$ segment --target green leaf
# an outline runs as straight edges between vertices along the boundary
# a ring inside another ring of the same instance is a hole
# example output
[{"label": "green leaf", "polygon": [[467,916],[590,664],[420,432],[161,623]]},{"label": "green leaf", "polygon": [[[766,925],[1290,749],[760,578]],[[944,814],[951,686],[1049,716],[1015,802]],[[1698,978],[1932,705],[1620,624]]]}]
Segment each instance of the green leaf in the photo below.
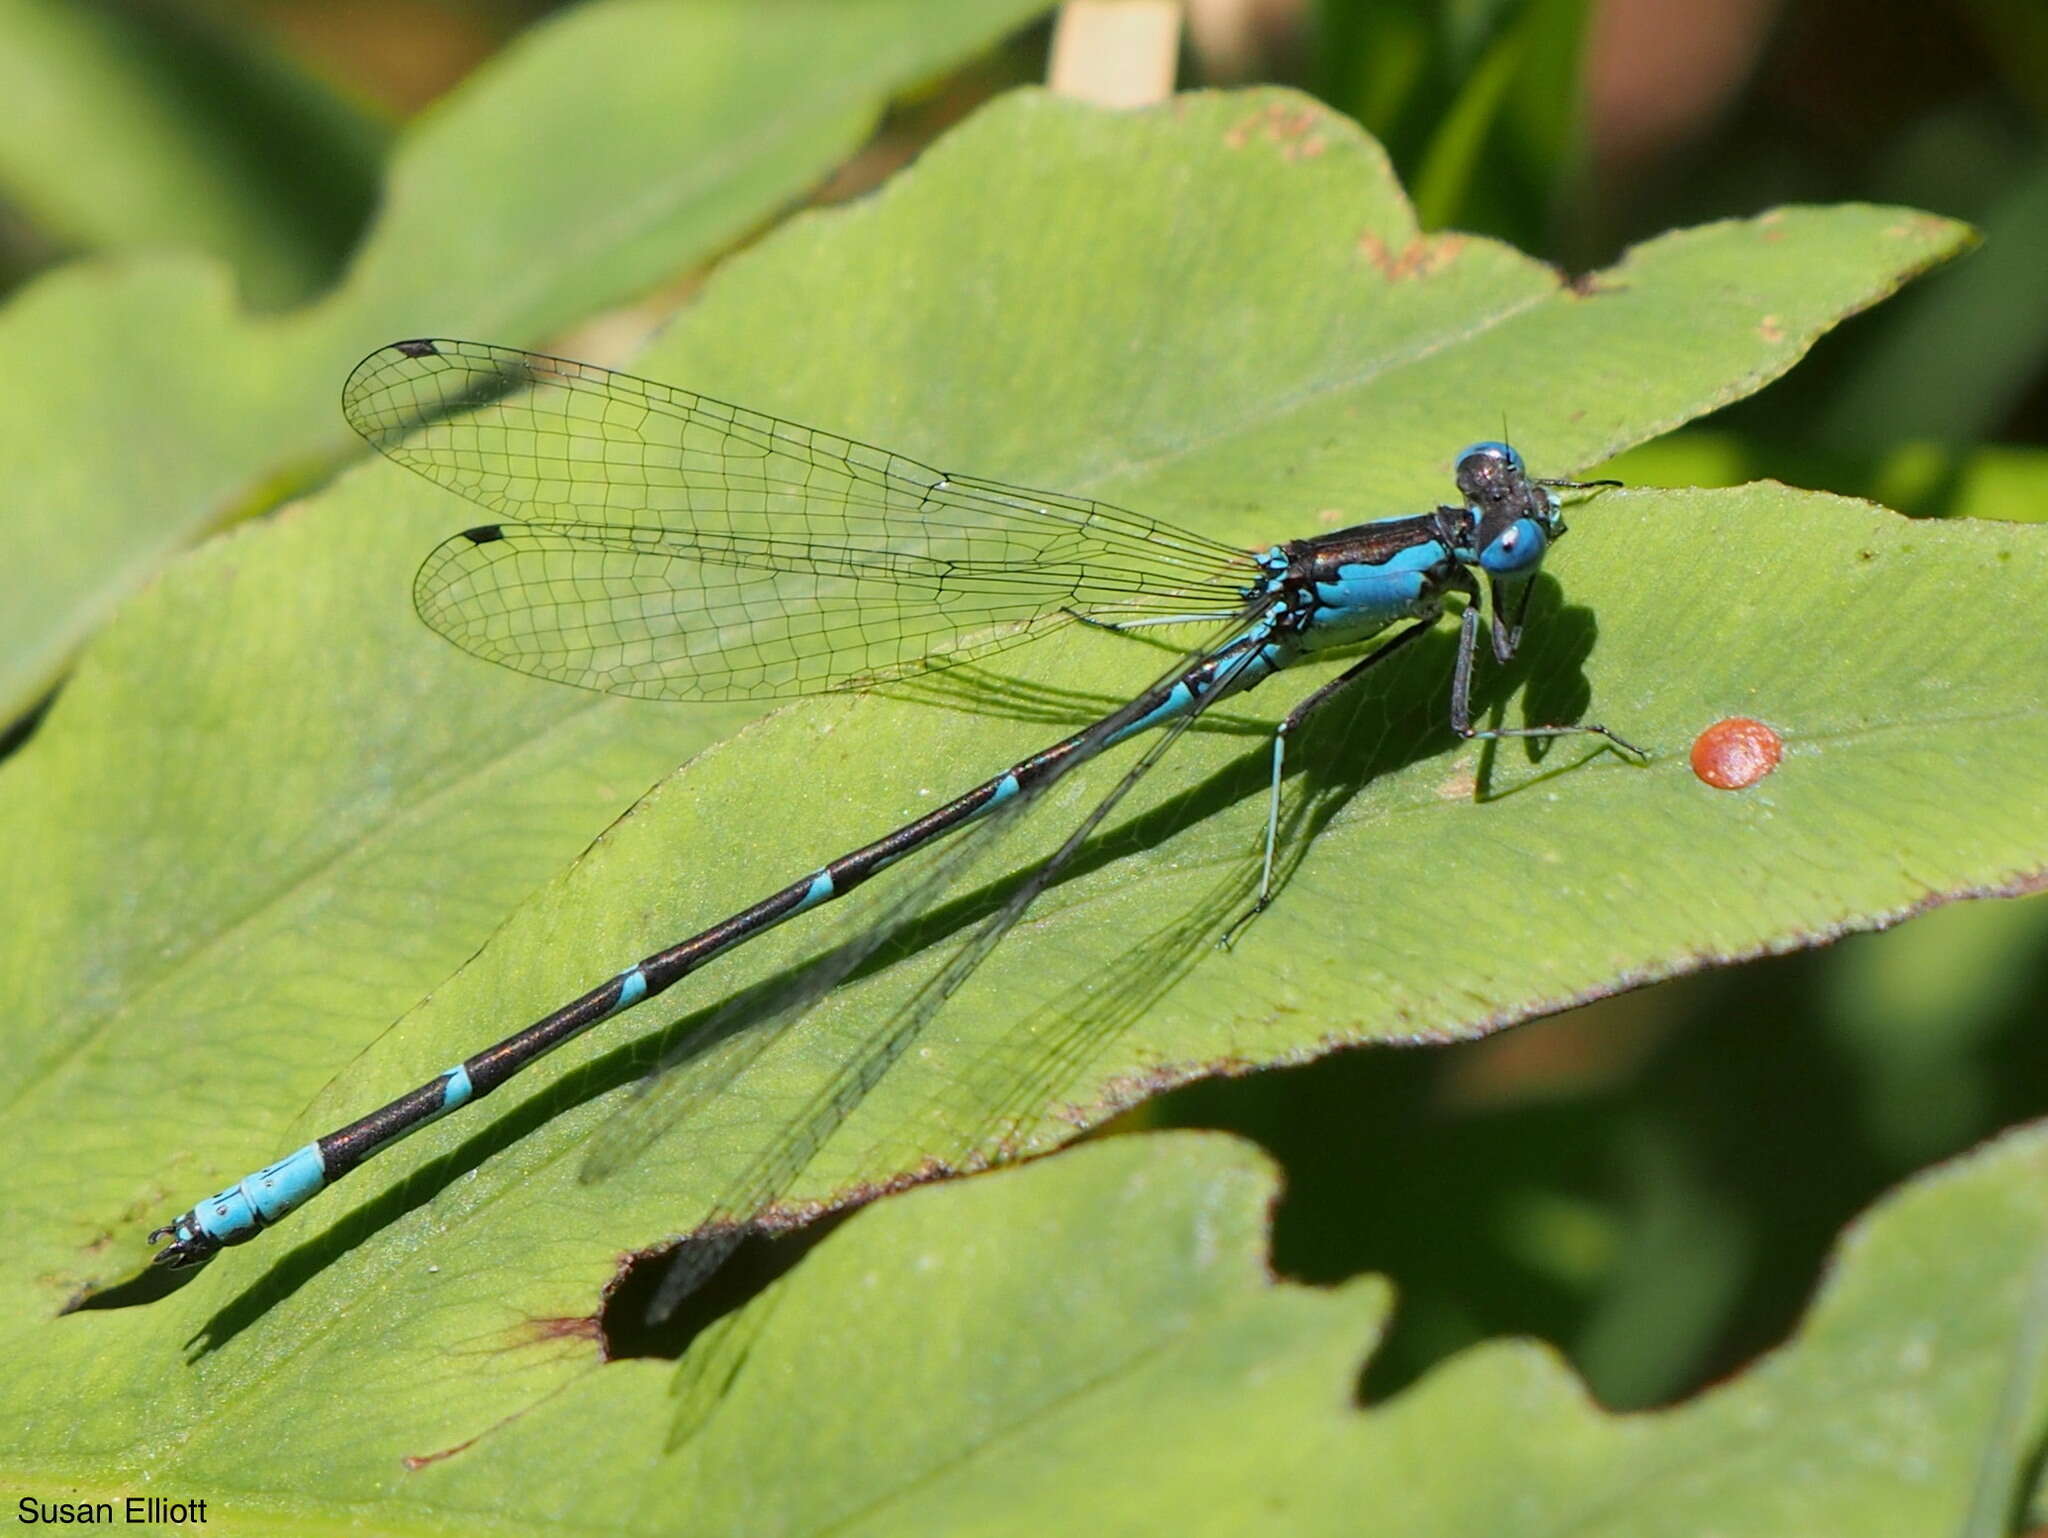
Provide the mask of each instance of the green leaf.
[{"label": "green leaf", "polygon": [[1416,173],[1414,194],[1419,218],[1426,229],[1456,225],[1504,235],[1512,227],[1538,228],[1549,217],[1556,190],[1577,170],[1578,115],[1583,94],[1576,79],[1585,50],[1586,0],[1539,0],[1510,8],[1482,54],[1465,67],[1445,70],[1446,83],[1455,82],[1455,92],[1434,128]]},{"label": "green leaf", "polygon": [[[1160,670],[1156,648],[1070,632],[952,694],[806,701],[698,756],[555,880],[534,887],[657,770],[731,727],[734,716],[607,702],[492,671],[441,646],[406,614],[406,572],[466,505],[378,464],[284,518],[215,543],[173,569],[94,646],[0,794],[0,967],[15,1084],[1,1128],[16,1464],[50,1477],[177,1466],[289,1521],[412,1490],[398,1463],[596,1394],[622,1422],[649,1414],[641,1367],[593,1373],[592,1314],[620,1255],[689,1228],[946,950],[976,901],[941,910],[908,956],[840,991],[712,1110],[612,1181],[580,1185],[583,1146],[673,1022],[810,954],[819,926],[789,926],[399,1150],[157,1305],[38,1324],[61,1299],[141,1265],[143,1229],[256,1164],[364,1110],[602,978],[1044,744]],[[1574,511],[1519,663],[1480,696],[1508,724],[1597,713],[1654,752],[1648,768],[1577,748],[1456,747],[1444,726],[1449,636],[1426,643],[1297,748],[1280,901],[1226,954],[1205,942],[1241,901],[1263,820],[1270,720],[1331,669],[1282,678],[1193,732],[804,1173],[790,1200],[849,1198],[951,1162],[1048,1148],[1160,1084],[1366,1041],[1475,1033],[1645,978],[1882,923],[1957,893],[2039,879],[2044,857],[2042,634],[1981,621],[2048,578],[2048,546],[2033,527],[1909,524],[1877,509],[1766,486],[1725,493],[1609,493]],[[1300,96],[1254,91],[1118,115],[1024,93],[981,113],[870,202],[797,220],[724,268],[644,371],[963,468],[1105,496],[1250,545],[1436,502],[1458,447],[1507,423],[1539,472],[1563,474],[1769,382],[1821,332],[1963,242],[1959,226],[1893,209],[1797,210],[1665,236],[1580,288],[1493,242],[1422,235],[1371,142]],[[1785,733],[1787,762],[1750,792],[1709,792],[1685,765],[1692,734],[1738,709]],[[572,1464],[646,1494],[652,1444],[553,1439],[528,1462],[539,1481]],[[1021,837],[1049,844],[1121,770],[1122,757],[1064,781]],[[27,1411],[62,1386],[100,1412],[83,1449]],[[873,1378],[832,1391],[853,1428]]]},{"label": "green leaf", "polygon": [[2048,152],[2041,152],[1984,212],[1985,248],[1980,257],[1947,274],[1895,314],[1812,430],[1816,439],[1839,452],[1858,452],[1905,437],[1923,437],[1958,446],[1992,434],[2018,407],[2048,356],[2048,297],[2038,279],[2038,257],[2048,239]]},{"label": "green leaf", "polygon": [[1316,24],[1319,96],[1350,111],[1388,147],[1397,166],[1414,168],[1412,194],[1424,228],[1471,228],[1497,237],[1535,239],[1556,221],[1551,205],[1577,165],[1586,0],[1515,0],[1449,7],[1410,0],[1321,0]]},{"label": "green leaf", "polygon": [[582,7],[528,33],[411,128],[390,168],[381,215],[343,285],[319,304],[282,317],[254,317],[235,309],[225,272],[199,259],[168,257],[72,266],[33,285],[0,315],[0,532],[13,556],[0,578],[0,720],[12,720],[50,684],[77,646],[181,547],[356,450],[334,408],[339,381],[358,357],[396,336],[455,332],[530,343],[712,255],[815,182],[867,134],[888,95],[987,43],[1042,6],[1032,0],[782,0],[770,15],[748,0],[703,0],[685,7],[619,0]]},{"label": "green leaf", "polygon": [[1857,456],[1757,439],[1708,427],[1673,434],[1629,451],[1598,467],[1598,473],[1634,484],[1730,485],[1767,477],[1864,497],[1914,517],[1964,517],[2026,522],[2048,521],[2048,451],[2015,445],[1976,445],[1954,450],[1926,441],[1877,445]]},{"label": "green leaf", "polygon": [[[1464,1353],[1392,1403],[1360,1409],[1351,1402],[1362,1348],[1386,1318],[1388,1295],[1370,1284],[1307,1290],[1267,1275],[1262,1229],[1277,1183],[1241,1144],[1189,1135],[1113,1140],[1036,1168],[886,1204],[858,1219],[761,1300],[745,1345],[728,1338],[716,1418],[679,1446],[662,1447],[663,1407],[639,1371],[591,1373],[560,1401],[491,1435],[430,1473],[435,1504],[475,1519],[530,1513],[537,1465],[555,1465],[559,1447],[606,1445],[647,1475],[626,1493],[586,1463],[550,1492],[603,1530],[636,1531],[680,1510],[714,1530],[947,1534],[1057,1529],[1085,1489],[1092,1520],[1111,1531],[1239,1534],[1284,1515],[1288,1532],[1517,1535],[1900,1534],[1958,1533],[1974,1499],[2004,1514],[2048,1419],[2042,1372],[2044,1226],[2035,1194],[2048,1170],[2048,1138],[2035,1128],[1897,1192],[1845,1236],[1828,1282],[1786,1347],[1732,1382],[1657,1416],[1609,1417],[1541,1345],[1506,1341]],[[684,1368],[681,1412],[698,1392]]]},{"label": "green leaf", "polygon": [[[360,1399],[302,1384],[292,1356],[214,1407],[207,1428],[126,1480],[82,1460],[15,1468],[19,1491],[43,1500],[204,1495],[211,1519],[243,1530],[303,1532],[376,1522],[385,1529],[667,1533],[685,1513],[692,1531],[947,1535],[1060,1529],[1085,1490],[1091,1519],[1108,1531],[1243,1534],[1283,1515],[1288,1532],[1413,1534],[1649,1538],[1723,1530],[1769,1538],[1962,1532],[1967,1511],[2007,1514],[2048,1415],[2041,1388],[2044,1232],[2036,1194],[2048,1172],[2048,1139],[2038,1127],[1913,1183],[1856,1224],[1796,1335],[1741,1377],[1656,1416],[1608,1416],[1543,1345],[1507,1340],[1463,1353],[1389,1404],[1356,1405],[1357,1373],[1390,1309],[1384,1285],[1302,1288],[1267,1273],[1265,1227],[1279,1183],[1246,1144],[1195,1134],[1113,1139],[1022,1171],[914,1194],[861,1215],[755,1303],[697,1342],[717,1370],[710,1379],[650,1361],[576,1364],[553,1394],[514,1414],[501,1401],[457,1443],[434,1410],[464,1389],[456,1368],[395,1356]],[[509,1316],[462,1342],[469,1369],[533,1377],[586,1351],[571,1321]],[[281,1452],[299,1477],[283,1486],[274,1466]]]},{"label": "green leaf", "polygon": [[332,278],[371,203],[381,130],[261,42],[257,29],[224,26],[188,8],[79,5],[60,0],[0,0],[0,94],[10,105],[0,120],[0,184],[54,236],[96,247],[193,248],[230,263],[250,301],[266,309],[304,299]]}]

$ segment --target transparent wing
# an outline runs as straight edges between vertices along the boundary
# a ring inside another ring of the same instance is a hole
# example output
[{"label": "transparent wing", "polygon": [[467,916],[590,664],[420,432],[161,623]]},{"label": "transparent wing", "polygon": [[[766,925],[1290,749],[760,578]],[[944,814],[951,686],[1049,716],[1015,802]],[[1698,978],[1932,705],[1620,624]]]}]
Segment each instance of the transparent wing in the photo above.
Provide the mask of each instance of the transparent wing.
[{"label": "transparent wing", "polygon": [[347,421],[381,453],[504,518],[451,537],[430,554],[415,579],[414,602],[427,624],[471,653],[538,677],[652,699],[767,697],[865,685],[986,655],[1079,617],[1110,623],[1172,615],[1218,619],[1237,610],[1261,574],[1247,553],[1104,504],[941,472],[889,451],[603,368],[485,344],[423,339],[392,344],[365,358],[343,388]]},{"label": "transparent wing", "polygon": [[[593,1135],[582,1176],[601,1181],[628,1165],[675,1125],[702,1112],[724,1094],[819,1001],[975,868],[1060,778],[1094,757],[1120,729],[1143,714],[1156,689],[1177,679],[1243,630],[1257,610],[1247,608],[1211,644],[1187,654],[1136,700],[1089,729],[1091,740],[1043,781],[951,840],[888,904],[765,999],[742,996],[719,1010],[647,1077],[639,1096]],[[944,966],[847,1056],[796,1116],[760,1149],[676,1254],[654,1298],[653,1315],[664,1318],[728,1258],[755,1220],[773,1207],[831,1136],[912,1046],[942,1007],[1020,919],[1073,855],[1201,714],[1202,704],[1168,724],[1119,781],[1001,906],[962,941]],[[1050,1034],[1023,1053],[1005,1086],[1001,1113],[1016,1115],[1041,1086],[1049,1088],[1074,1061],[1076,1041]],[[1211,699],[1227,694],[1227,671]]]}]

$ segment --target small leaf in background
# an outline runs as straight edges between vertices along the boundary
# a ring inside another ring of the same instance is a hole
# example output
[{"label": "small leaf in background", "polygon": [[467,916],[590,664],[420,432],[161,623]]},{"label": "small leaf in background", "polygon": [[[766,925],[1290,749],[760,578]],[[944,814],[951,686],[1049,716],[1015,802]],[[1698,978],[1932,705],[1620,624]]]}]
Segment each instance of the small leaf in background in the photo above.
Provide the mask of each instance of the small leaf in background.
[{"label": "small leaf in background", "polygon": [[371,212],[384,130],[285,59],[266,51],[249,32],[177,5],[75,4],[60,0],[0,0],[0,92],[10,107],[0,118],[0,186],[47,239],[93,249],[183,249],[211,254],[233,269],[241,295],[254,310],[275,310],[308,300],[332,281]]},{"label": "small leaf in background", "polygon": [[205,532],[269,505],[355,450],[335,410],[338,382],[361,355],[393,337],[438,332],[528,343],[634,296],[727,245],[814,184],[869,133],[890,94],[993,42],[1043,6],[1035,0],[779,0],[771,18],[748,0],[696,0],[682,7],[613,0],[573,9],[534,29],[412,125],[394,152],[377,217],[341,284],[311,306],[262,318],[238,310],[226,271],[188,254],[70,265],[28,285],[0,320],[0,466],[0,529],[14,558],[0,577],[0,717],[14,719],[48,688],[77,647],[172,556]]}]

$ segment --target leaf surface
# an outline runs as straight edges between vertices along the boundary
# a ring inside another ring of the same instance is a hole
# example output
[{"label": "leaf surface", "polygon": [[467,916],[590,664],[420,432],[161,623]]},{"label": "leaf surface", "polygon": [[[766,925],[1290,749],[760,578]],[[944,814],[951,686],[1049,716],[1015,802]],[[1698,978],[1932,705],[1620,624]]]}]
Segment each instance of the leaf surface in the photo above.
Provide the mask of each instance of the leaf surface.
[{"label": "leaf surface", "polygon": [[[144,1229],[204,1192],[422,1079],[616,970],[898,823],[1114,705],[1164,665],[1158,648],[1075,632],[1005,657],[1002,671],[883,695],[805,701],[699,755],[555,879],[535,885],[657,772],[740,719],[599,700],[482,668],[417,630],[403,602],[410,565],[469,509],[388,466],[369,466],[276,523],[218,541],[177,566],[100,641],[10,776],[0,843],[26,852],[6,876],[10,1049],[22,1068],[4,1119],[21,1462],[42,1475],[175,1464],[260,1510],[340,1519],[426,1489],[398,1463],[519,1423],[535,1487],[590,1450],[550,1417],[597,1407],[622,1433],[597,1461],[637,1513],[673,1512],[643,1366],[596,1369],[592,1314],[619,1255],[691,1227],[1026,861],[1015,846],[924,926],[907,955],[843,988],[716,1105],[610,1181],[581,1184],[584,1143],[669,1035],[733,990],[783,974],[831,931],[791,925],[400,1149],[156,1306],[36,1323],[74,1289],[138,1267]],[[1597,715],[1653,751],[1647,768],[1577,747],[1456,746],[1445,726],[1449,632],[1422,643],[1303,740],[1295,756],[1281,898],[1227,954],[1208,943],[1243,900],[1263,822],[1268,723],[1330,668],[1283,677],[1191,733],[794,1184],[791,1201],[843,1199],[945,1164],[1048,1148],[1161,1083],[1373,1041],[1474,1034],[1646,978],[1891,921],[1930,901],[2038,882],[2048,848],[2046,636],[1980,620],[2048,579],[2048,544],[2034,526],[1911,524],[1873,507],[1764,485],[1723,492],[1609,492],[1574,510],[1514,668],[1487,676],[1480,703],[1508,725]],[[1374,146],[1299,96],[1256,91],[1113,115],[1026,93],[987,109],[871,202],[799,219],[726,268],[642,371],[964,469],[1106,497],[1248,546],[1436,502],[1459,446],[1508,424],[1538,473],[1566,474],[1770,381],[1828,326],[1959,246],[1959,227],[1895,209],[1796,210],[1665,236],[1578,288],[1501,245],[1420,235]],[[1779,772],[1746,793],[1708,791],[1685,762],[1692,735],[1734,712],[1768,720],[1788,744]],[[1045,849],[1119,771],[1111,761],[1064,781],[1018,840]],[[63,1383],[105,1410],[80,1452],[31,1411]],[[886,1368],[844,1381],[849,1428]],[[1318,1405],[1340,1406],[1343,1372],[1323,1364]]]}]

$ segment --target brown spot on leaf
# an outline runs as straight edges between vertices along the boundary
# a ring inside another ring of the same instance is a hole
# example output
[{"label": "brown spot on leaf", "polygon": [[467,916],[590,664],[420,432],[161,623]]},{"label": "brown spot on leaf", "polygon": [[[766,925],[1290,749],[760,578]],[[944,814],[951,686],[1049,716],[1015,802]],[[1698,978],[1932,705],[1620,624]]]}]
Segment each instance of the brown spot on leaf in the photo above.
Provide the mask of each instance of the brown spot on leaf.
[{"label": "brown spot on leaf", "polygon": [[1434,792],[1438,799],[1448,801],[1469,801],[1478,793],[1478,781],[1470,763],[1454,766],[1444,780],[1439,783]]},{"label": "brown spot on leaf", "polygon": [[[1104,1082],[1092,1103],[1074,1123],[1083,1126],[1099,1123],[1109,1115],[1119,1114],[1197,1080],[1214,1077],[1239,1078],[1286,1060],[1280,1057],[1264,1063],[1232,1052],[1196,1063],[1158,1063],[1112,1076]],[[1082,1108],[1069,1107],[1069,1113]]]},{"label": "brown spot on leaf", "polygon": [[1758,333],[1765,342],[1775,345],[1784,339],[1785,333],[1780,317],[1774,314],[1765,314],[1758,324]]},{"label": "brown spot on leaf", "polygon": [[1257,136],[1281,147],[1284,159],[1295,160],[1320,155],[1327,147],[1326,137],[1314,131],[1322,124],[1323,114],[1310,104],[1274,101],[1258,110],[1226,131],[1223,142],[1231,149],[1241,149]]},{"label": "brown spot on leaf", "polygon": [[410,1472],[417,1471],[434,1463],[454,1456],[466,1450],[481,1438],[471,1438],[461,1442],[432,1453],[405,1456],[401,1461],[403,1467]]},{"label": "brown spot on leaf", "polygon": [[1429,236],[1417,235],[1396,253],[1378,234],[1368,230],[1359,236],[1356,245],[1360,255],[1380,271],[1388,282],[1401,282],[1412,278],[1432,276],[1448,267],[1462,251],[1466,238],[1456,235]]},{"label": "brown spot on leaf", "polygon": [[594,1341],[600,1338],[599,1319],[594,1315],[540,1317],[526,1321],[515,1333],[522,1343],[529,1344],[581,1339]]},{"label": "brown spot on leaf", "polygon": [[1888,237],[1899,239],[1906,238],[1923,239],[1931,238],[1942,232],[1947,222],[1939,216],[1922,214],[1913,218],[1888,226],[1884,232]]}]

